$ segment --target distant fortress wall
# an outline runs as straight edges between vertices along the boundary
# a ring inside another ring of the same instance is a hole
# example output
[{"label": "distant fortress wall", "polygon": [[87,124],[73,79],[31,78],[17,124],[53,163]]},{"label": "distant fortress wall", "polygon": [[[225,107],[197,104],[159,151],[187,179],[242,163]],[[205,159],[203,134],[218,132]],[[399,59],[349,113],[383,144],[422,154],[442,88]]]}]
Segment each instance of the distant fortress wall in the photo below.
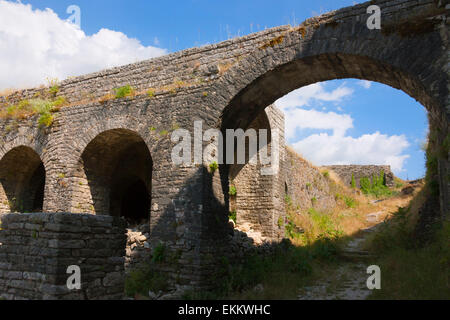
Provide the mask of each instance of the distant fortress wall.
[{"label": "distant fortress wall", "polygon": [[365,177],[369,178],[372,182],[372,177],[375,175],[379,176],[383,171],[385,177],[386,185],[390,187],[395,186],[394,180],[394,176],[389,165],[333,165],[329,166],[323,166],[322,169],[326,169],[331,170],[341,179],[344,184],[351,186],[352,176],[353,174],[356,181],[356,185],[360,188],[360,180]]}]

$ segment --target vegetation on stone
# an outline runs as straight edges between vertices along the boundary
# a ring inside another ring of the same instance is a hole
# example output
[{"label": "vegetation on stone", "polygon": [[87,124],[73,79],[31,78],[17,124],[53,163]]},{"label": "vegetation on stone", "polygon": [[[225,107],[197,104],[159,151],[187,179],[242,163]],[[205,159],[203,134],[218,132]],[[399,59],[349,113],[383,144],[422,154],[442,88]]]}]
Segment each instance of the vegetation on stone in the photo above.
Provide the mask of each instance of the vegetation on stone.
[{"label": "vegetation on stone", "polygon": [[114,90],[116,99],[121,98],[129,97],[135,94],[135,89],[129,85],[126,85],[115,89]]}]

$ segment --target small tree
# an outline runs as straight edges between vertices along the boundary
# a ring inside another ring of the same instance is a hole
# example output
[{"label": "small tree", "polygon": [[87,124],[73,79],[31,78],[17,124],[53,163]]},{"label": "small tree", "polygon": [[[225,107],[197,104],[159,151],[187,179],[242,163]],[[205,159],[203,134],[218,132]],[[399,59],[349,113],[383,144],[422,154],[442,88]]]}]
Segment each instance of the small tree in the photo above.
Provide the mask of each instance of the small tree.
[{"label": "small tree", "polygon": [[352,172],[351,186],[354,190],[356,187],[356,180],[354,175]]}]

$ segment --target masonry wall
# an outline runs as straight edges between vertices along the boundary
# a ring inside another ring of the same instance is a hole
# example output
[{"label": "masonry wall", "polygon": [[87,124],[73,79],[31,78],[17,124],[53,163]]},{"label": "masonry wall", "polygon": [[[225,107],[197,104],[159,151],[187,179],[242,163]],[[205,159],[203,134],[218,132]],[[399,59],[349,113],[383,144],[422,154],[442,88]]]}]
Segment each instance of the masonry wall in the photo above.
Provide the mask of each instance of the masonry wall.
[{"label": "masonry wall", "polygon": [[336,205],[334,195],[330,194],[330,189],[327,178],[320,172],[318,168],[312,166],[312,164],[302,158],[293,150],[289,147],[286,147],[286,166],[288,174],[286,175],[285,188],[285,194],[288,196],[292,203],[293,208],[306,212],[311,208],[315,208],[324,211],[331,209]]},{"label": "masonry wall", "polygon": [[[121,299],[124,291],[124,261],[126,240],[124,223],[121,219],[105,216],[97,216],[81,214],[57,213],[34,213],[30,214],[9,214],[0,216],[1,225],[0,234],[0,297],[7,299],[75,299],[79,300],[88,299]],[[81,269],[81,290],[70,291],[67,287],[66,283],[70,274],[65,273],[70,265],[78,265]]]},{"label": "masonry wall", "polygon": [[[203,285],[217,269],[220,246],[228,246],[228,172],[222,168],[211,176],[207,163],[177,166],[172,164],[170,151],[175,147],[170,138],[175,128],[182,128],[192,132],[194,120],[203,120],[203,129],[224,127],[247,128],[260,112],[277,99],[297,88],[317,82],[341,78],[357,78],[380,82],[402,90],[418,100],[427,108],[433,125],[444,135],[441,140],[447,135],[450,112],[448,89],[448,25],[445,21],[445,9],[430,0],[379,0],[383,15],[383,30],[368,30],[366,24],[368,2],[313,18],[296,27],[283,26],[213,45],[183,51],[158,58],[62,81],[58,95],[66,98],[69,104],[54,114],[56,122],[49,128],[39,128],[37,115],[26,119],[0,119],[0,166],[3,172],[11,172],[13,161],[3,161],[5,156],[14,149],[26,146],[35,151],[42,161],[45,171],[45,189],[43,212],[67,212],[108,213],[106,209],[96,209],[93,203],[96,182],[91,183],[84,172],[83,153],[90,142],[103,133],[118,129],[131,131],[145,142],[153,162],[151,182],[150,239],[152,247],[162,241],[169,247],[181,252],[178,261],[184,267],[167,271],[182,282],[194,286]],[[448,180],[448,158],[440,157],[439,162],[439,176],[441,183],[441,208],[448,208]],[[0,97],[2,107],[46,92],[49,88],[37,88],[18,92],[8,97]],[[131,84],[136,90],[136,96],[119,99],[110,96],[114,88]],[[278,180],[274,185],[277,191],[273,193],[277,209],[283,204],[284,181]],[[1,210],[10,210],[7,192],[0,190]],[[147,95],[148,89],[154,89],[155,95]],[[12,180],[6,179],[8,189]],[[103,157],[96,155],[98,162]],[[278,220],[274,214],[272,222]]]},{"label": "masonry wall", "polygon": [[372,182],[374,175],[378,177],[383,174],[387,186],[392,187],[395,185],[394,176],[389,165],[335,165],[331,166],[325,166],[321,168],[325,170],[329,169],[333,171],[341,180],[346,186],[351,186],[352,174],[355,178],[357,188],[360,187],[360,180],[363,178],[369,178]]},{"label": "masonry wall", "polygon": [[[269,241],[278,239],[279,235],[275,226],[280,215],[283,216],[284,210],[282,182],[284,178],[285,171],[283,170],[284,144],[284,113],[272,105],[264,110],[250,125],[247,129],[254,129],[258,136],[262,130],[267,130],[267,145],[262,147],[257,150],[257,160],[255,164],[248,162],[242,165],[236,164],[230,166],[230,184],[236,188],[237,195],[230,197],[230,210],[235,210],[237,218],[237,228],[244,226],[256,232],[261,234],[262,238]],[[261,164],[261,156],[271,159],[269,164]],[[248,139],[246,141],[246,151],[247,159],[249,154]],[[258,146],[261,146],[258,138]]]}]

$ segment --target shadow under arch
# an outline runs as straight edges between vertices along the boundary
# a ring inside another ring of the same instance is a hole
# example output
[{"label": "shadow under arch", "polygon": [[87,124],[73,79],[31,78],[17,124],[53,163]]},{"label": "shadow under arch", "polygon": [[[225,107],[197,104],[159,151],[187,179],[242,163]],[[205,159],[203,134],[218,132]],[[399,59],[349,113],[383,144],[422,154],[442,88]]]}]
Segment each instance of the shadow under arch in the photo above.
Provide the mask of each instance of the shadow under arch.
[{"label": "shadow under arch", "polygon": [[8,151],[0,161],[0,209],[2,213],[13,212],[18,212],[22,213],[29,212],[42,212],[43,209],[46,172],[44,165],[38,153],[31,148],[26,146],[18,146]]},{"label": "shadow under arch", "polygon": [[111,129],[98,134],[86,147],[82,154],[75,174],[77,181],[74,185],[75,189],[72,196],[71,207],[74,212],[86,212],[104,215],[123,216],[131,223],[139,223],[143,220],[148,220],[150,216],[153,162],[149,149],[141,136],[136,132],[126,129]]},{"label": "shadow under arch", "polygon": [[[262,153],[268,156],[271,156],[271,147],[272,133],[271,126],[267,112],[263,109],[247,128],[242,129],[250,135],[245,138],[245,163],[238,163],[237,158],[237,154],[239,139],[235,138],[234,151],[234,164],[225,164],[221,169],[228,171],[229,181],[230,186],[234,186],[236,193],[233,195],[226,191],[224,195],[226,207],[228,203],[230,213],[235,212],[236,216],[236,226],[239,227],[249,228],[263,237],[273,238],[273,233],[272,218],[274,213],[275,207],[274,199],[275,195],[275,177],[272,175],[263,175],[261,171],[264,167],[268,167],[271,165],[265,165],[261,163],[259,156]],[[257,146],[253,154],[249,145],[252,141],[251,135],[254,134],[253,141]],[[266,130],[266,143],[262,143],[259,134],[265,134],[262,130]],[[225,138],[227,128],[222,127],[222,131]],[[257,159],[255,163],[250,162],[251,158]],[[226,147],[224,150],[224,159],[226,159]]]}]

